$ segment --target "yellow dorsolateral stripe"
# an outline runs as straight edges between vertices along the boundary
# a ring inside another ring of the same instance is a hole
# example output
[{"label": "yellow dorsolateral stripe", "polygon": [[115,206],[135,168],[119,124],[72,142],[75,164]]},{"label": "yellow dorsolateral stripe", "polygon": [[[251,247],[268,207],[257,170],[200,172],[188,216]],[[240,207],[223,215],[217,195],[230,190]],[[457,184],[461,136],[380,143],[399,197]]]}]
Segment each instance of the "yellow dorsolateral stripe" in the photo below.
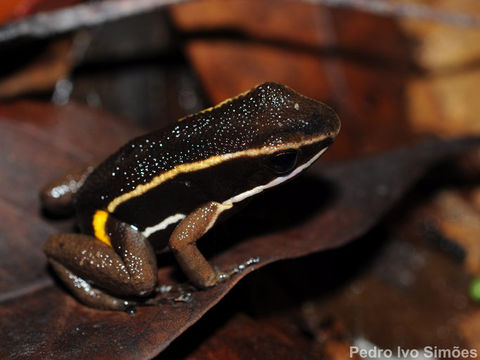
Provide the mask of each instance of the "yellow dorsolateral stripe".
[{"label": "yellow dorsolateral stripe", "polygon": [[118,206],[130,199],[141,195],[180,174],[190,172],[198,171],[213,166],[217,165],[227,160],[243,157],[254,157],[260,155],[265,155],[272,154],[278,151],[288,149],[296,149],[302,146],[312,144],[326,139],[327,135],[322,135],[304,142],[294,143],[287,143],[277,147],[267,147],[254,149],[250,149],[233,153],[229,153],[215,156],[196,162],[183,164],[179,165],[174,168],[155,177],[148,183],[139,185],[133,190],[117,197],[110,202],[107,208],[108,212],[113,213]]},{"label": "yellow dorsolateral stripe", "polygon": [[109,246],[113,246],[111,244],[110,238],[106,232],[105,229],[106,222],[108,218],[109,215],[107,211],[101,210],[97,210],[94,215],[92,225],[93,225],[94,233],[95,237]]},{"label": "yellow dorsolateral stripe", "polygon": [[178,119],[178,123],[186,119],[196,116],[200,114],[203,114],[211,111],[229,103],[241,97],[246,95],[250,92],[257,88],[257,87],[261,85],[258,85],[252,89],[246,91],[241,93],[235,97],[229,98],[221,102],[216,105],[210,107],[200,111],[194,114],[188,115]]}]

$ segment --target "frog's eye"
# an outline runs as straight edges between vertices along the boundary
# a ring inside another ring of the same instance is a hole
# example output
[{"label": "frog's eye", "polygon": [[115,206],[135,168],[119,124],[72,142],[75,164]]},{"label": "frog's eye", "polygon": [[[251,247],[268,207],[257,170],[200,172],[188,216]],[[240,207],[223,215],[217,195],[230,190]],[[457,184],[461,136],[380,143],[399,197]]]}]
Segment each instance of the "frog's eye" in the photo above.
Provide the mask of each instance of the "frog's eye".
[{"label": "frog's eye", "polygon": [[275,153],[269,158],[269,167],[279,174],[287,173],[294,169],[297,159],[297,150],[292,149],[290,150],[286,150]]}]

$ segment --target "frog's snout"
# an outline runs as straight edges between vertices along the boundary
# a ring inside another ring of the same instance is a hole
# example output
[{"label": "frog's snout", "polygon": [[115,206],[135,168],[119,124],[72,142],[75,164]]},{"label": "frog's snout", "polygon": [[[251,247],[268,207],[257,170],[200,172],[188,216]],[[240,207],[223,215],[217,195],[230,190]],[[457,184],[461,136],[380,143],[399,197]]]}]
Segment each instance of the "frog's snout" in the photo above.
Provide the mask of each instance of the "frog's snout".
[{"label": "frog's snout", "polygon": [[315,134],[323,134],[327,136],[333,142],[337,136],[339,132],[341,127],[341,123],[339,118],[336,112],[331,108],[325,104],[319,102],[317,107],[313,109],[308,122],[310,129],[306,129],[306,133]]},{"label": "frog's snout", "polygon": [[329,126],[331,130],[329,133],[329,135],[332,139],[333,140],[337,137],[340,131],[341,127],[341,122],[339,117],[336,112],[332,109],[332,116],[329,118],[330,126]]}]

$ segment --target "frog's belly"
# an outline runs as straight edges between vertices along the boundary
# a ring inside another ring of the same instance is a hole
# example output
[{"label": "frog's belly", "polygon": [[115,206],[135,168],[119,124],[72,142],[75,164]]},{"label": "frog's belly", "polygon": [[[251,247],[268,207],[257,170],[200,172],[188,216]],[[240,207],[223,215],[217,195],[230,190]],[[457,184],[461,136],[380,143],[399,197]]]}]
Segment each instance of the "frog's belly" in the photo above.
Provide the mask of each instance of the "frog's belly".
[{"label": "frog's belly", "polygon": [[151,242],[155,249],[161,250],[167,246],[169,237],[176,226],[190,213],[202,204],[206,202],[206,196],[201,192],[194,191],[190,188],[185,190],[185,182],[170,182],[148,192],[143,195],[130,199],[116,208],[113,214],[114,217],[124,222],[134,226]]},{"label": "frog's belly", "polygon": [[155,250],[156,253],[161,253],[165,252],[169,250],[168,244],[170,236],[173,231],[178,223],[168,225],[165,229],[156,231],[148,235],[147,237],[152,246]]}]

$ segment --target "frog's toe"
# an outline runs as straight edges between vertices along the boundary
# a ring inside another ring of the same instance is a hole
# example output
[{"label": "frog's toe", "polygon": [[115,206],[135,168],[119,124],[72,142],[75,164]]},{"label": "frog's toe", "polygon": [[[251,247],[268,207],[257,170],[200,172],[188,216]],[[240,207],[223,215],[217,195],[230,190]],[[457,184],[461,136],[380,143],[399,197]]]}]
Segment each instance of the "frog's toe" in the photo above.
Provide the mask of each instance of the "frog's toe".
[{"label": "frog's toe", "polygon": [[253,266],[259,262],[259,258],[255,257],[253,259],[253,257],[240,264],[224,272],[219,272],[217,269],[217,275],[219,279],[219,282],[227,280],[236,274],[241,273],[246,270],[250,268],[253,270]]}]

